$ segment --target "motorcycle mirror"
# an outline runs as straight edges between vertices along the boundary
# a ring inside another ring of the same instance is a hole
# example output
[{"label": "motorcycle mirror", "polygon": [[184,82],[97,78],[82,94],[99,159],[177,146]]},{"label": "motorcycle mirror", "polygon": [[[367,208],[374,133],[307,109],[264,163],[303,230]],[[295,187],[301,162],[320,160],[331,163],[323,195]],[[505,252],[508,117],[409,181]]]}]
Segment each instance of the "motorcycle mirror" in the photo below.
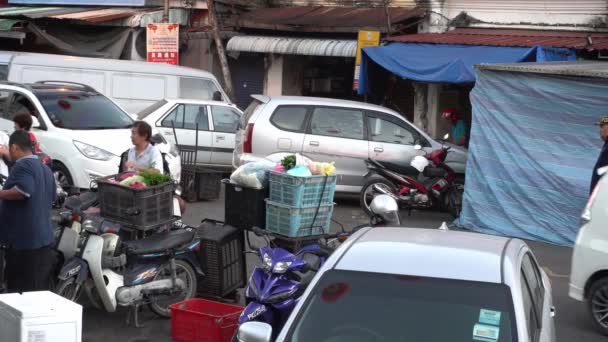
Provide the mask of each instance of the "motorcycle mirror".
[{"label": "motorcycle mirror", "polygon": [[270,342],[272,337],[272,328],[269,324],[260,322],[246,322],[239,326],[237,337],[239,341],[246,342]]},{"label": "motorcycle mirror", "polygon": [[421,150],[422,148],[422,146],[418,144],[414,146],[414,149],[417,150]]},{"label": "motorcycle mirror", "polygon": [[94,221],[89,219],[88,219],[83,222],[82,226],[84,229],[86,231],[90,233],[96,234],[97,232],[97,227]]}]

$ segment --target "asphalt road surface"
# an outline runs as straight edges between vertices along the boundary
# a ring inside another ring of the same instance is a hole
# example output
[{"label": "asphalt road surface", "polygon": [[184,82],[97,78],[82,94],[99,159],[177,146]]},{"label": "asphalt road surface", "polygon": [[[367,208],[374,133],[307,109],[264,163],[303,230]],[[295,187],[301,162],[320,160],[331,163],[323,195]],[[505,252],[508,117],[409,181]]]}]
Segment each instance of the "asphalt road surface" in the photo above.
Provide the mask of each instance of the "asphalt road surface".
[{"label": "asphalt road surface", "polygon": [[[571,249],[541,243],[529,242],[535,254],[551,279],[555,304],[557,312],[556,320],[557,340],[561,342],[582,342],[605,341],[606,339],[594,331],[590,322],[584,305],[569,298],[567,294],[568,288],[568,277],[570,266]],[[144,324],[144,328],[135,328],[127,325],[125,320],[127,311],[123,309],[115,313],[108,313],[91,307],[85,299],[81,299],[84,306],[83,329],[83,342],[118,342],[171,341],[171,324],[170,320],[159,319],[147,309],[143,310],[140,319]],[[216,201],[190,204],[184,217],[186,223],[195,226],[204,218],[224,220],[224,203],[221,199]],[[334,214],[334,219],[341,223],[346,229],[361,224],[366,223],[367,219],[359,208],[357,200],[349,199],[339,199]],[[424,212],[414,212],[409,218],[405,212],[402,216],[403,221],[402,225],[411,227],[435,229],[444,221],[449,221],[450,217],[440,213]],[[254,256],[250,256],[248,262],[250,270],[255,260]],[[332,229],[339,229],[335,222]]]}]

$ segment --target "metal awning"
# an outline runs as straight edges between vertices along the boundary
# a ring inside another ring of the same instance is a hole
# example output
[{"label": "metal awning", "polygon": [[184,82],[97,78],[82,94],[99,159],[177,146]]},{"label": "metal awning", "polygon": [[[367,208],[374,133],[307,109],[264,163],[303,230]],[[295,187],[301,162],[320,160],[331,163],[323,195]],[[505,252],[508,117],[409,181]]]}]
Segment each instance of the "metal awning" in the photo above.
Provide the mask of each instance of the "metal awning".
[{"label": "metal awning", "polygon": [[227,45],[227,51],[233,51],[246,52],[267,53],[291,55],[325,56],[338,57],[356,57],[357,44],[357,40],[343,40],[321,39],[302,38],[286,37],[248,36],[237,36],[230,39]]},{"label": "metal awning", "polygon": [[[52,20],[65,21],[66,23],[89,24],[99,24],[115,26],[136,27],[145,27],[148,23],[159,22],[162,20],[162,8],[137,8],[115,7],[8,7],[4,8],[0,8],[0,18],[14,20],[26,21],[31,20]],[[188,11],[185,9],[171,9],[169,15],[170,21],[183,25],[188,25]]]}]

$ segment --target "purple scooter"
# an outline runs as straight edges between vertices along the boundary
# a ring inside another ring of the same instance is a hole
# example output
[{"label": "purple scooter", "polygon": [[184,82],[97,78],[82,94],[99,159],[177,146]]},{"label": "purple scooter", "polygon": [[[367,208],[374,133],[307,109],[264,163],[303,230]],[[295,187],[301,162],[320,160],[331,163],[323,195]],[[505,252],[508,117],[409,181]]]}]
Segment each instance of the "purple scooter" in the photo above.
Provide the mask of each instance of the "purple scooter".
[{"label": "purple scooter", "polygon": [[[257,321],[264,322],[273,326],[273,331],[279,332],[293,309],[300,299],[306,288],[332,251],[315,244],[306,246],[295,254],[281,248],[273,248],[268,246],[260,247],[258,254],[264,266],[255,268],[249,280],[245,293],[247,305],[239,319],[239,324],[251,321]],[[259,236],[265,236],[270,246],[270,240],[266,237],[272,234],[257,228],[253,228],[254,233]]]}]

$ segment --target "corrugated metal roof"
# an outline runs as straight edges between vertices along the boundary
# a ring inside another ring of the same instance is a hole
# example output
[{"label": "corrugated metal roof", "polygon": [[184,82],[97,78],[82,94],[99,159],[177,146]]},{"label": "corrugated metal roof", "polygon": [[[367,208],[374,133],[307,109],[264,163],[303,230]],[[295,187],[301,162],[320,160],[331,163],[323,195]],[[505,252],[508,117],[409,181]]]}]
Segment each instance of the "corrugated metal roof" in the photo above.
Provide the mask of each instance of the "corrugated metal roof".
[{"label": "corrugated metal roof", "polygon": [[[603,50],[608,49],[608,33],[566,31],[532,30],[494,29],[475,29],[460,28],[444,33],[423,33],[391,37],[386,39],[388,41],[412,43],[456,44],[473,45],[528,47],[539,46],[569,48],[592,50]],[[589,44],[588,36],[592,43]]]},{"label": "corrugated metal roof", "polygon": [[[96,24],[109,22],[117,26],[143,27],[152,22],[159,22],[162,18],[162,8],[131,8],[119,7],[111,8],[89,7],[7,7],[5,8],[0,8],[0,18],[15,19],[41,19],[64,20]],[[181,25],[187,25],[188,11],[184,9],[170,9],[170,20]]]},{"label": "corrugated metal roof", "polygon": [[608,62],[588,61],[578,61],[574,62],[555,62],[533,63],[499,64],[488,64],[476,65],[475,68],[482,70],[507,71],[511,72],[532,73],[547,74],[567,76],[576,76],[602,78],[608,78]]},{"label": "corrugated metal roof", "polygon": [[[276,29],[285,29],[297,31],[310,26],[317,32],[321,32],[325,29],[331,29],[340,28],[355,32],[362,28],[372,28],[385,31],[387,26],[387,16],[384,8],[360,8],[307,6],[299,7],[271,8],[258,9],[240,16],[236,19],[235,26],[257,28],[261,25],[266,25],[270,27],[282,26]],[[415,18],[423,17],[426,13],[420,9],[397,8],[388,8],[392,24],[397,24]]]},{"label": "corrugated metal roof", "polygon": [[284,37],[248,36],[238,36],[230,39],[227,45],[227,51],[234,51],[295,55],[324,56],[343,57],[356,57],[357,40],[339,40],[298,38]]}]

